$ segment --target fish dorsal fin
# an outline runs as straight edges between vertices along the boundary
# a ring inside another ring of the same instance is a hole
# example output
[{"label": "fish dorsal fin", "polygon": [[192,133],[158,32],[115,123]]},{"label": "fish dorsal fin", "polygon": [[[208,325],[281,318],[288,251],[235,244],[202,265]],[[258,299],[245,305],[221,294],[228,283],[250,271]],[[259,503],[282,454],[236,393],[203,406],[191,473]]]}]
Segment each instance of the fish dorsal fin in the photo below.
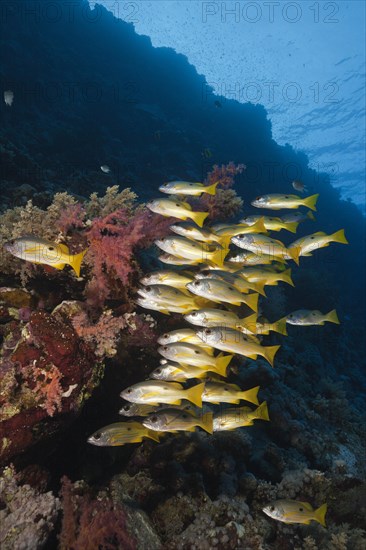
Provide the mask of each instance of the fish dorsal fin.
[{"label": "fish dorsal fin", "polygon": [[299,501],[299,505],[303,507],[304,508],[309,511],[313,511],[313,508],[309,503],[305,502]]},{"label": "fish dorsal fin", "polygon": [[327,234],[325,233],[326,232],[320,231],[315,233],[312,235],[320,236],[324,236]]}]

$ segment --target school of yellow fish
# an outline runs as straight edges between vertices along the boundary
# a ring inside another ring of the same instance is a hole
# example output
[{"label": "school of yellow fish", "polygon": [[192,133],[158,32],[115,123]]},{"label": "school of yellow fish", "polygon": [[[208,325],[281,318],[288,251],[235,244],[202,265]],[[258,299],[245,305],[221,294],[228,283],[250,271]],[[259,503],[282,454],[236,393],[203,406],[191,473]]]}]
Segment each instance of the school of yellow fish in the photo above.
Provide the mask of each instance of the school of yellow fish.
[{"label": "school of yellow fish", "polygon": [[[295,233],[300,222],[314,218],[312,211],[316,210],[317,194],[302,198],[296,195],[272,194],[259,197],[252,201],[252,206],[269,210],[296,209],[303,205],[309,209],[306,214],[299,211],[279,217],[264,215],[247,216],[237,224],[222,223],[203,226],[209,212],[194,211],[184,197],[198,197],[205,193],[215,195],[218,182],[209,186],[196,182],[173,181],[162,185],[159,190],[171,197],[152,200],[146,205],[152,212],[182,221],[171,225],[172,234],[154,242],[161,251],[160,261],[171,267],[143,276],[136,305],[166,314],[180,313],[189,325],[158,337],[160,365],[152,371],[148,380],[134,384],[120,392],[126,403],[119,412],[126,420],[103,427],[88,438],[89,443],[99,446],[119,446],[130,443],[139,443],[146,437],[158,442],[166,432],[195,431],[198,427],[209,433],[251,426],[255,420],[269,421],[267,403],[258,401],[259,386],[245,389],[227,381],[229,365],[235,354],[254,360],[261,356],[273,367],[279,345],[263,345],[262,336],[272,332],[286,335],[286,324],[306,326],[322,325],[326,322],[339,323],[336,310],[325,313],[301,309],[273,322],[258,319],[259,299],[266,298],[265,287],[284,283],[294,286],[287,262],[292,261],[298,265],[301,257],[312,256],[313,252],[334,242],[348,244],[343,229],[330,234],[318,232],[299,238],[287,246],[268,233],[283,230]],[[4,248],[18,258],[62,269],[69,264],[79,277],[85,251],[72,256],[66,246],[28,235],[5,243]],[[310,504],[294,501],[276,501],[262,510],[272,518],[288,523],[308,523],[313,520],[325,525],[326,504],[314,511]],[[214,413],[208,406],[222,404],[237,405]],[[247,313],[242,317],[236,312],[244,306]],[[241,400],[254,405],[256,409],[240,404]],[[300,191],[300,181],[292,186]],[[234,244],[240,251],[229,249]]]},{"label": "school of yellow fish", "polygon": [[[235,355],[255,360],[261,356],[273,367],[279,345],[263,345],[261,338],[271,332],[287,335],[286,324],[301,325],[323,325],[326,321],[340,323],[335,310],[325,314],[318,311],[300,310],[274,322],[258,321],[258,304],[260,297],[265,297],[265,287],[283,282],[293,286],[288,260],[299,264],[299,257],[310,256],[316,249],[328,246],[332,242],[347,243],[343,229],[330,235],[319,232],[300,238],[287,246],[271,236],[268,232],[284,230],[295,233],[300,222],[313,217],[318,194],[303,198],[295,195],[266,195],[255,199],[252,203],[254,207],[275,210],[284,208],[291,209],[306,205],[311,215],[298,212],[293,216],[275,217],[264,215],[247,216],[237,224],[226,223],[203,226],[208,212],[194,211],[185,196],[199,196],[203,193],[216,194],[217,183],[206,187],[201,183],[174,181],[162,185],[159,190],[171,197],[152,200],[146,205],[152,212],[182,220],[170,226],[172,234],[154,242],[161,251],[160,261],[167,264],[167,268],[144,275],[136,302],[139,306],[165,314],[180,313],[189,325],[161,335],[157,340],[161,363],[151,373],[149,379],[135,384],[123,390],[120,395],[126,402],[119,413],[127,419],[100,429],[88,439],[91,444],[102,446],[113,446],[141,442],[145,437],[158,441],[166,432],[195,431],[198,427],[209,433],[251,426],[255,420],[269,421],[267,403],[258,401],[259,387],[243,388],[227,381],[229,365]],[[213,412],[207,406],[229,404],[231,408],[220,408],[220,412]],[[237,312],[244,305],[247,312],[242,318]],[[241,404],[241,400],[254,405],[255,409]],[[241,251],[230,251],[230,245],[236,245]],[[308,508],[303,520],[309,521],[310,514]],[[301,512],[295,520],[301,522]]]}]

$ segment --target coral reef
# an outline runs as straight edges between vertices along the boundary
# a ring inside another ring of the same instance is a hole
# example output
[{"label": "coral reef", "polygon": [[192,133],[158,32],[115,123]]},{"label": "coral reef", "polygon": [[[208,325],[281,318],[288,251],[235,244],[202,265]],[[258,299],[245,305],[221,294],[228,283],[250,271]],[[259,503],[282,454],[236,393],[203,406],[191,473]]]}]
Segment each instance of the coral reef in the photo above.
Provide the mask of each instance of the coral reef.
[{"label": "coral reef", "polygon": [[3,550],[12,550],[16,549],[23,550],[31,549],[37,550],[43,548],[54,528],[59,515],[60,501],[51,492],[41,493],[27,484],[19,484],[15,469],[11,466],[4,469],[0,478],[0,545]]}]

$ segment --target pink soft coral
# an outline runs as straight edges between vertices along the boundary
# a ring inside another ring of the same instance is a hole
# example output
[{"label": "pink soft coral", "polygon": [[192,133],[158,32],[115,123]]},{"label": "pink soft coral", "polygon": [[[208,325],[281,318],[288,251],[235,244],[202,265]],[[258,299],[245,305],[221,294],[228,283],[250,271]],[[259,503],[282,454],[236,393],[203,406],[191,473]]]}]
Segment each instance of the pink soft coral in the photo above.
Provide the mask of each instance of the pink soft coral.
[{"label": "pink soft coral", "polygon": [[90,228],[87,232],[87,237],[89,244],[89,248],[86,259],[91,269],[91,277],[86,287],[86,294],[89,305],[102,305],[107,298],[129,300],[126,292],[129,286],[133,284],[132,278],[138,271],[138,265],[133,253],[139,248],[149,246],[155,238],[160,237],[167,232],[168,221],[163,223],[144,209],[139,209],[131,216],[129,211],[124,207],[101,218],[94,219]]},{"label": "pink soft coral", "polygon": [[213,169],[207,176],[205,183],[211,185],[218,181],[220,182],[215,195],[203,194],[199,202],[199,208],[209,212],[209,219],[224,220],[231,218],[238,214],[242,207],[243,201],[232,188],[234,182],[235,176],[241,173],[247,167],[243,164],[235,165],[232,161],[226,165],[214,165]]}]

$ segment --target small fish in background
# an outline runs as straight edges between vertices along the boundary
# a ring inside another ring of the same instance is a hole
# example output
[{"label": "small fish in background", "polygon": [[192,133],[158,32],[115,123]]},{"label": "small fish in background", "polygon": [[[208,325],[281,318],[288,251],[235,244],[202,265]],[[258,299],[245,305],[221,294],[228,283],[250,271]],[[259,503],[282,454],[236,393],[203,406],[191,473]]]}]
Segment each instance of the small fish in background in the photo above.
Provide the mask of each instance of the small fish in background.
[{"label": "small fish in background", "polygon": [[159,188],[159,192],[160,191],[167,194],[179,195],[196,196],[200,196],[204,193],[207,193],[211,195],[215,195],[217,186],[220,182],[218,181],[211,185],[206,186],[201,183],[197,182],[173,181],[162,184]]},{"label": "small fish in background", "polygon": [[4,249],[16,257],[30,262],[36,264],[42,264],[50,266],[60,270],[64,269],[65,265],[69,265],[73,268],[78,278],[80,275],[80,269],[83,258],[87,251],[85,250],[78,254],[73,255],[69,253],[69,248],[64,244],[56,243],[34,236],[24,236],[4,243]]},{"label": "small fish in background", "polygon": [[121,446],[130,443],[139,443],[145,438],[149,438],[159,442],[159,438],[156,432],[151,431],[142,424],[142,423],[134,421],[126,421],[124,422],[117,422],[106,426],[95,432],[87,439],[88,443],[98,446]]},{"label": "small fish in background", "polygon": [[13,103],[14,99],[14,92],[10,90],[6,90],[5,92],[4,90],[4,101],[7,106],[11,107]]},{"label": "small fish in background", "polygon": [[193,276],[187,274],[183,272],[178,272],[170,270],[160,270],[151,273],[143,277],[140,281],[143,285],[164,284],[162,285],[172,286],[178,289],[185,289],[187,284],[193,280]]},{"label": "small fish in background", "polygon": [[202,227],[205,220],[209,213],[208,212],[192,211],[192,207],[186,202],[182,201],[167,199],[155,199],[146,204],[146,207],[151,211],[166,217],[174,217],[183,220],[191,219],[200,227]]},{"label": "small fish in background", "polygon": [[219,100],[215,100],[214,105],[216,108],[222,108],[222,105],[220,101]]},{"label": "small fish in background", "polygon": [[316,211],[316,204],[319,194],[315,194],[307,197],[302,198],[296,195],[286,194],[269,194],[267,195],[259,196],[251,202],[251,205],[258,208],[265,208],[274,210],[285,209],[295,209],[301,206],[305,206],[314,211]]},{"label": "small fish in background", "polygon": [[254,311],[258,311],[258,299],[259,295],[257,293],[249,294],[243,294],[232,285],[225,281],[213,279],[198,279],[186,285],[188,290],[192,293],[203,298],[206,298],[214,302],[225,302],[234,305],[240,305],[244,303]]},{"label": "small fish in background", "polygon": [[193,432],[197,426],[211,434],[213,433],[213,412],[208,412],[197,416],[187,411],[180,411],[176,409],[168,409],[150,415],[143,421],[143,425],[150,430],[155,430],[161,432],[173,432],[184,431]]},{"label": "small fish in background", "polygon": [[288,248],[280,241],[261,234],[241,234],[231,238],[231,242],[240,248],[250,251],[257,255],[265,254],[271,256],[273,260],[293,259],[298,265],[299,261],[298,259],[299,253],[297,248]]},{"label": "small fish in background", "polygon": [[269,504],[263,508],[263,512],[271,518],[284,523],[291,524],[304,524],[309,525],[311,521],[316,521],[325,527],[325,517],[327,510],[327,505],[326,503],[314,510],[312,506],[309,503],[292,500],[279,500]]},{"label": "small fish in background", "polygon": [[100,166],[101,171],[104,173],[109,174],[111,171],[110,167],[107,165],[104,165]]},{"label": "small fish in background", "polygon": [[298,310],[289,314],[286,318],[286,322],[289,324],[301,326],[323,325],[327,322],[331,322],[336,324],[340,324],[337,314],[335,309],[326,314],[324,314],[318,310],[303,310]]},{"label": "small fish in background", "polygon": [[204,386],[204,390],[202,396],[202,401],[213,404],[230,403],[238,404],[240,400],[244,400],[259,406],[258,398],[257,396],[260,388],[257,386],[248,390],[242,390],[238,385],[224,382],[207,381]]},{"label": "small fish in background", "polygon": [[194,261],[198,263],[207,263],[215,265],[222,266],[224,262],[226,254],[228,253],[228,247],[224,248],[219,244],[210,245],[200,242],[196,242],[181,236],[174,235],[155,240],[154,243],[163,251],[168,254]]},{"label": "small fish in background", "polygon": [[307,191],[307,189],[303,182],[299,180],[296,180],[292,181],[292,187],[297,191],[301,193],[303,193]]},{"label": "small fish in background", "polygon": [[252,226],[262,218],[264,224],[265,230],[279,231],[283,229],[296,234],[297,227],[299,223],[298,221],[287,222],[282,219],[278,217],[263,216],[257,215],[253,215],[251,216],[247,216],[241,219],[240,223],[245,225]]}]

